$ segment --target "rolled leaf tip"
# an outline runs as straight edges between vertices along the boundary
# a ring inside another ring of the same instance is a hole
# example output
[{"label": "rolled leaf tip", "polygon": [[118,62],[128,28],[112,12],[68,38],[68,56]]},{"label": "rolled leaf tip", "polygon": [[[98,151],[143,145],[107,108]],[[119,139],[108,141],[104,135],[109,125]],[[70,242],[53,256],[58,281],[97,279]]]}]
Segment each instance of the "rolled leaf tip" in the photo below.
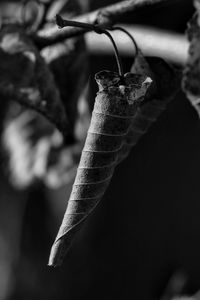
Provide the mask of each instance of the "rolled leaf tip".
[{"label": "rolled leaf tip", "polygon": [[56,240],[52,246],[49,258],[48,265],[48,266],[52,267],[56,267],[61,265],[63,261],[65,253],[65,245],[64,241],[60,240]]}]

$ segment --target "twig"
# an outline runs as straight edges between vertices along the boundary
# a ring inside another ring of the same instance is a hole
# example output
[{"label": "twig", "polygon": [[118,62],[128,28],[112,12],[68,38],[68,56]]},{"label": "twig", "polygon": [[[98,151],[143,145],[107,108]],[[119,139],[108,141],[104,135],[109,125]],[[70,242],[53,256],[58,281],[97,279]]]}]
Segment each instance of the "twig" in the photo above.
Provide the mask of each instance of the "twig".
[{"label": "twig", "polygon": [[[125,1],[122,1],[118,3],[105,7],[103,7],[89,13],[78,16],[72,20],[76,21],[93,24],[98,23],[102,25],[107,25],[105,26],[111,25],[115,23],[125,14],[131,12],[137,11],[143,7],[159,4],[174,3],[176,0],[129,0]],[[42,47],[46,46],[60,42],[68,38],[74,37],[78,35],[83,34],[86,32],[91,31],[90,29],[75,28],[68,27],[70,28],[65,28],[61,30],[58,30],[57,26],[52,26],[51,28],[40,30],[37,35],[33,37],[38,46]]]},{"label": "twig", "polygon": [[122,64],[118,51],[117,47],[111,34],[106,30],[100,26],[86,23],[68,20],[64,20],[61,16],[57,15],[56,16],[56,21],[57,25],[61,28],[70,27],[68,26],[79,28],[83,28],[91,30],[98,34],[104,34],[108,37],[111,42],[114,49],[114,51],[118,68],[119,73],[123,78],[123,68]]}]

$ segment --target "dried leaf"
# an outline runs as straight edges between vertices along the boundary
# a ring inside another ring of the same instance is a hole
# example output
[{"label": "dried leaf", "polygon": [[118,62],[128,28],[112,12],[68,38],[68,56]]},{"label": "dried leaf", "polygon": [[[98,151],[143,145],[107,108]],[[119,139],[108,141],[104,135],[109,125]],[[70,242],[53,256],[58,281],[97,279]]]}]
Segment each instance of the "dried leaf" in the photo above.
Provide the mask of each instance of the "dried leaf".
[{"label": "dried leaf", "polygon": [[138,50],[138,54],[135,59],[134,63],[131,69],[131,73],[151,76],[153,83],[147,92],[143,101],[139,107],[138,105],[137,111],[132,120],[132,124],[126,137],[124,145],[120,152],[119,158],[119,162],[126,158],[131,151],[132,147],[136,145],[141,137],[147,132],[149,128],[158,118],[166,108],[167,104],[173,99],[179,88],[180,82],[181,74],[170,65],[161,58],[153,57],[145,58],[140,50]]},{"label": "dried leaf", "polygon": [[108,186],[114,171],[118,157],[119,150],[122,146],[124,138],[131,123],[132,117],[134,116],[138,103],[142,101],[147,90],[152,80],[144,76],[136,75],[129,73],[125,74],[124,84],[117,73],[105,71],[96,74],[96,80],[99,86],[99,91],[96,98],[90,126],[88,132],[71,194],[63,221],[51,251],[49,265],[57,266],[61,264],[75,234],[79,229],[83,222],[94,209],[99,202],[106,190]]},{"label": "dried leaf", "polygon": [[200,26],[198,22],[198,18],[199,18],[197,13],[195,13],[195,14],[188,24],[188,26],[187,35],[190,43],[188,57],[185,69],[183,75],[182,86],[187,96],[187,97],[196,110],[199,116],[200,116]]}]

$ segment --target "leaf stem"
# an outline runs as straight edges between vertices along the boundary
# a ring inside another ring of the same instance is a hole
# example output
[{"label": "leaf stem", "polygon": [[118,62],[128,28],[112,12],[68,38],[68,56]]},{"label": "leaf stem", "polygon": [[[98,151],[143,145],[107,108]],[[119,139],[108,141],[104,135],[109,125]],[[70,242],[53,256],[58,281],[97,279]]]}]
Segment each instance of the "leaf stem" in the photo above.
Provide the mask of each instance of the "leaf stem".
[{"label": "leaf stem", "polygon": [[117,30],[121,31],[125,33],[129,36],[133,43],[135,48],[135,58],[138,54],[138,46],[134,38],[127,30],[122,27],[118,26],[113,26],[115,27],[111,27],[110,30]]},{"label": "leaf stem", "polygon": [[89,24],[90,23],[76,22],[78,21],[64,20],[60,15],[56,15],[56,21],[57,25],[61,28],[67,27],[69,26],[82,28],[91,31],[93,31],[98,34],[105,34],[110,40],[113,46],[116,60],[119,74],[122,78],[124,76],[123,67],[121,59],[115,42],[112,36],[105,28],[105,26]]},{"label": "leaf stem", "polygon": [[[118,21],[124,14],[132,12],[136,13],[144,7],[163,5],[168,5],[173,4],[177,2],[181,2],[181,0],[124,0],[119,2],[103,7],[98,8],[97,10],[93,11],[77,16],[76,17],[76,21],[84,22],[93,24],[98,23],[105,26],[112,25]],[[84,34],[86,32],[91,31],[91,29],[75,28],[67,28],[63,31],[58,31],[55,26],[51,26],[40,30],[36,34],[32,35],[35,42],[41,48],[66,40],[66,39]]]}]

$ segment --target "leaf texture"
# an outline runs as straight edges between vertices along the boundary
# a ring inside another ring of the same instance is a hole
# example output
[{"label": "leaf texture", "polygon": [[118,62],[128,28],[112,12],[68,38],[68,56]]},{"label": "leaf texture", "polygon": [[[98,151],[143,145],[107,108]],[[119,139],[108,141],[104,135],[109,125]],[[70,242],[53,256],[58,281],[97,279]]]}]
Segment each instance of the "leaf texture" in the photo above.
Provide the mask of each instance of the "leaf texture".
[{"label": "leaf texture", "polygon": [[148,75],[153,79],[153,82],[146,94],[143,102],[138,107],[136,113],[133,118],[131,125],[125,140],[123,147],[121,148],[118,162],[120,162],[127,157],[130,152],[132,147],[136,145],[141,137],[147,132],[149,128],[158,118],[166,108],[168,103],[172,100],[180,87],[180,83],[181,73],[166,62],[162,59],[157,57],[150,57],[146,59],[138,48],[138,53],[135,59],[135,61],[130,71],[135,74]]},{"label": "leaf texture", "polygon": [[96,74],[96,80],[99,87],[99,91],[96,96],[94,108],[91,121],[74,183],[63,221],[51,250],[49,265],[56,266],[61,264],[66,253],[74,237],[74,235],[79,229],[83,222],[94,209],[97,205],[104,194],[111,180],[118,158],[119,152],[122,146],[138,104],[142,101],[148,88],[151,83],[151,79],[145,76],[128,73],[124,76],[124,83],[118,74],[108,71],[103,71]]}]

